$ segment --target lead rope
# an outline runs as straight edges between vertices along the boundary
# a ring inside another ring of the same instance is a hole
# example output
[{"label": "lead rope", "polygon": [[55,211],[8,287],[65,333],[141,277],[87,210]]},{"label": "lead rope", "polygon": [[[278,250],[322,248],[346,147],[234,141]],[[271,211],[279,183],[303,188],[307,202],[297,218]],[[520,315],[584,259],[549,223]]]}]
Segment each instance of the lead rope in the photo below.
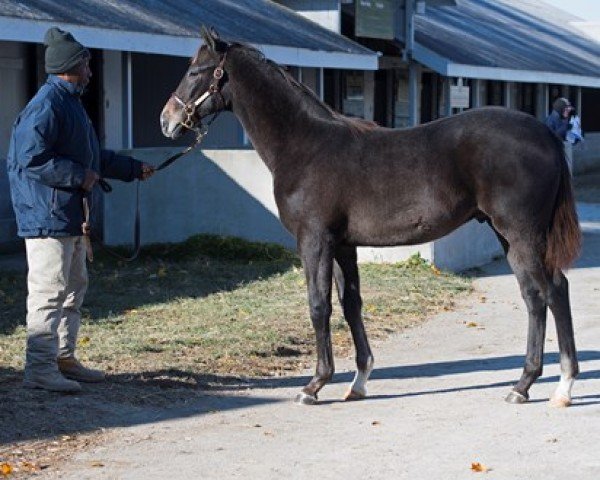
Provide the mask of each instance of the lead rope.
[{"label": "lead rope", "polygon": [[[91,229],[90,218],[90,208],[88,198],[84,196],[83,201],[84,222],[82,228],[88,261],[93,262],[94,258],[92,244],[92,240],[98,243],[101,249],[113,257],[125,262],[131,262],[137,258],[141,250],[140,231],[140,181],[136,180],[136,200],[134,230],[134,245],[132,254],[126,257],[119,254],[110,249],[103,244],[101,239],[94,234]],[[155,168],[155,171],[162,170],[197,147],[208,133],[208,128],[218,116],[220,112],[216,112],[206,126],[202,125],[196,131],[196,137],[193,143],[181,151],[168,158]],[[112,191],[112,187],[104,179],[100,179],[99,184],[104,192],[108,193]]]},{"label": "lead rope", "polygon": [[123,256],[110,249],[103,244],[101,239],[94,234],[91,229],[90,218],[90,210],[88,198],[84,197],[83,201],[84,221],[82,228],[86,249],[87,258],[89,262],[93,262],[94,258],[92,244],[92,240],[98,243],[101,249],[113,257],[125,262],[131,262],[137,258],[141,249],[140,234],[140,210],[139,206],[140,188],[140,181],[136,180],[136,203],[134,227],[134,247],[131,256]]}]

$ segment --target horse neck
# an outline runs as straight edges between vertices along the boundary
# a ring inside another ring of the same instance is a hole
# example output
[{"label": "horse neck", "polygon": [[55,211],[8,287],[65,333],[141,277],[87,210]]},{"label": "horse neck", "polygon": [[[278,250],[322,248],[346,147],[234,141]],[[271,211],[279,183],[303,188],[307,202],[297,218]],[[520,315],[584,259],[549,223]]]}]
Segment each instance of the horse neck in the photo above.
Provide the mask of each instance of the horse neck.
[{"label": "horse neck", "polygon": [[256,57],[251,53],[236,49],[228,55],[228,65],[233,111],[241,122],[251,140],[253,145],[269,169],[273,172],[277,169],[278,163],[284,160],[278,153],[293,141],[296,145],[304,136],[298,132],[303,132],[311,127],[311,117],[306,110],[306,101],[300,91],[292,86],[275,67]]}]

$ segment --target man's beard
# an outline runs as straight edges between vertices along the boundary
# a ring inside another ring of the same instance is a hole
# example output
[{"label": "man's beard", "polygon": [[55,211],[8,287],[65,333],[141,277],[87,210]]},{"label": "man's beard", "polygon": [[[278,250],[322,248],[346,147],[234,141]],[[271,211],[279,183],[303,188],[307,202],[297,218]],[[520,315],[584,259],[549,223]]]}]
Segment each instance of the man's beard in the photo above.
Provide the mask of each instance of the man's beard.
[{"label": "man's beard", "polygon": [[77,83],[77,91],[79,96],[83,96],[87,91],[87,88],[89,84],[89,81],[88,83],[84,85],[81,83]]}]

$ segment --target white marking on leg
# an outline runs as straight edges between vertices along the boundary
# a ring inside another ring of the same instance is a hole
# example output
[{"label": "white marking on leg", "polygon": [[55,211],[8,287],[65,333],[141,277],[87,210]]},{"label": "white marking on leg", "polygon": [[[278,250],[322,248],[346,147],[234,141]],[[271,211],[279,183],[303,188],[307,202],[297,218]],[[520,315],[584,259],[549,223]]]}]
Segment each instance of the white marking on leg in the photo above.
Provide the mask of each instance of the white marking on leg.
[{"label": "white marking on leg", "polygon": [[350,387],[350,391],[363,397],[367,395],[366,384],[371,372],[372,372],[374,363],[373,357],[370,357],[367,366],[366,370],[362,371],[361,370],[357,370],[353,381]]},{"label": "white marking on leg", "polygon": [[564,375],[561,375],[560,381],[558,386],[555,392],[555,396],[561,396],[566,398],[570,400],[571,398],[571,393],[572,387],[574,383],[574,378],[568,378]]},{"label": "white marking on leg", "polygon": [[564,407],[571,405],[571,393],[572,387],[574,383],[574,379],[561,374],[559,384],[552,397],[550,400],[551,406]]}]

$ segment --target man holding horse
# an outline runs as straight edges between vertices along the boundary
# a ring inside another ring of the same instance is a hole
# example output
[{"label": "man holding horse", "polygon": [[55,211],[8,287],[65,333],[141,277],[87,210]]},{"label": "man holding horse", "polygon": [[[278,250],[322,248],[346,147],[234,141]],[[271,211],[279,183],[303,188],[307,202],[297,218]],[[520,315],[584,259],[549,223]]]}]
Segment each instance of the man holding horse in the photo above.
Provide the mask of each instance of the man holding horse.
[{"label": "man holding horse", "polygon": [[69,33],[54,27],[45,32],[45,70],[49,75],[46,82],[19,115],[13,126],[7,162],[12,200],[18,227],[18,235],[25,239],[28,267],[27,327],[26,360],[23,387],[74,393],[82,389],[78,382],[98,382],[104,380],[104,372],[84,367],[74,356],[81,315],[80,310],[87,287],[86,248],[84,235],[88,228],[84,213],[84,200],[90,203],[92,189],[104,176],[128,182],[137,179],[145,180],[153,174],[154,168],[130,157],[118,155],[111,151],[100,150],[98,139],[80,99],[92,76],[89,65],[90,52]]}]

